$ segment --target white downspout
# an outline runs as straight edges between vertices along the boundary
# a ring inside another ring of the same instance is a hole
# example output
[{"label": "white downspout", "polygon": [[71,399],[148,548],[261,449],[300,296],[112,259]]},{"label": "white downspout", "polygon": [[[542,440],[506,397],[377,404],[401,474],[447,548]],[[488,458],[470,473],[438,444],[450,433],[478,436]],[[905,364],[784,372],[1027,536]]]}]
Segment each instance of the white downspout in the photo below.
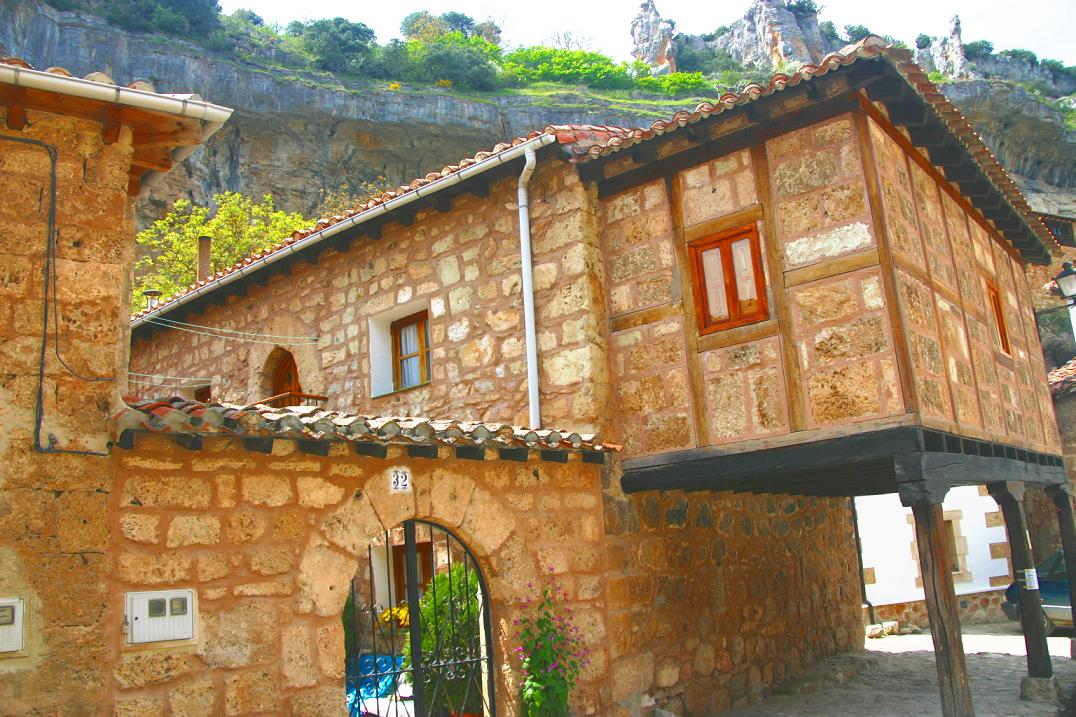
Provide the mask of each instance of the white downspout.
[{"label": "white downspout", "polygon": [[538,430],[541,426],[539,398],[538,371],[533,286],[532,256],[528,198],[528,184],[536,163],[536,155],[533,147],[528,145],[524,148],[525,164],[518,181],[518,205],[521,257],[522,290],[524,310],[524,322],[529,410],[529,428]]}]

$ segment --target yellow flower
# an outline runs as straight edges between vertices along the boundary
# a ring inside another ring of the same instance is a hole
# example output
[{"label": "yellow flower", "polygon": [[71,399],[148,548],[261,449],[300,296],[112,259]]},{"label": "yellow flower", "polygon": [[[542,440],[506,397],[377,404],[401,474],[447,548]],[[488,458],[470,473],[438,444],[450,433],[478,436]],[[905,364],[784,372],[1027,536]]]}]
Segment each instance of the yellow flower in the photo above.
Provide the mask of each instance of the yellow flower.
[{"label": "yellow flower", "polygon": [[399,82],[393,82],[389,83],[388,88],[389,89],[394,91],[400,89],[401,85]]}]

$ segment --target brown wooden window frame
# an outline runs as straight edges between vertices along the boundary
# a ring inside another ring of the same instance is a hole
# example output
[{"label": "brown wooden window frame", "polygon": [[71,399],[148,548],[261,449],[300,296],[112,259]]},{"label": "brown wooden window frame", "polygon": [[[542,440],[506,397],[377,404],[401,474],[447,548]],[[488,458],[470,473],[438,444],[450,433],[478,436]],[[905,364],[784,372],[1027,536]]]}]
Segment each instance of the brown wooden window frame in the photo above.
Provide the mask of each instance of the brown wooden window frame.
[{"label": "brown wooden window frame", "polygon": [[990,309],[994,319],[995,335],[1001,352],[1008,356],[1012,355],[1011,345],[1005,316],[1002,296],[997,284],[984,277]]},{"label": "brown wooden window frame", "polygon": [[[428,335],[429,331],[428,316],[428,311],[424,310],[391,322],[390,329],[392,344],[393,382],[393,391],[401,391],[421,386],[430,382],[429,349]],[[400,338],[402,329],[417,324],[421,324],[418,333],[418,352],[401,355]],[[419,360],[419,373],[420,379],[418,383],[402,386],[401,362],[405,359],[417,356]]]},{"label": "brown wooden window frame", "polygon": [[[688,243],[688,251],[696,309],[698,332],[702,335],[764,321],[770,318],[761,250],[761,243],[757,226],[753,223],[732,228]],[[758,309],[748,313],[741,313],[733,265],[732,244],[745,238],[749,239]],[[716,248],[720,249],[721,263],[729,318],[713,321],[709,308],[702,254]]]}]

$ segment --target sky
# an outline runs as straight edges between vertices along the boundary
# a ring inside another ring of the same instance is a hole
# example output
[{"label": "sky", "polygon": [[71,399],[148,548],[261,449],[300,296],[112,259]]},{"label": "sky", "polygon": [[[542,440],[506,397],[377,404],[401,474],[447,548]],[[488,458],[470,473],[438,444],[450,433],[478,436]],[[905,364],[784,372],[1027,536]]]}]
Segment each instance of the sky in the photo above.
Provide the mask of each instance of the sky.
[{"label": "sky", "polygon": [[[567,31],[590,47],[620,60],[628,59],[631,50],[630,23],[640,4],[634,0],[603,1],[549,0],[533,4],[486,0],[399,0],[395,2],[360,2],[344,0],[219,0],[225,14],[242,7],[253,10],[267,21],[286,25],[289,21],[338,17],[363,22],[375,30],[379,43],[398,36],[401,19],[412,11],[425,10],[438,14],[455,9],[479,20],[492,19],[502,27],[506,47],[546,43],[556,34]],[[954,13],[961,17],[964,42],[989,39],[997,50],[1018,48],[1031,50],[1041,58],[1051,58],[1076,66],[1076,46],[1071,33],[1076,24],[1076,0],[1028,0],[1018,3],[1008,0],[902,0],[898,1],[820,0],[822,21],[831,20],[839,27],[859,23],[880,34],[887,34],[911,44],[919,33],[935,36],[948,34],[949,19]],[[664,18],[674,20],[679,31],[694,34],[710,32],[739,18],[748,8],[749,0],[723,0],[719,3],[696,0],[657,0],[657,8]]]}]

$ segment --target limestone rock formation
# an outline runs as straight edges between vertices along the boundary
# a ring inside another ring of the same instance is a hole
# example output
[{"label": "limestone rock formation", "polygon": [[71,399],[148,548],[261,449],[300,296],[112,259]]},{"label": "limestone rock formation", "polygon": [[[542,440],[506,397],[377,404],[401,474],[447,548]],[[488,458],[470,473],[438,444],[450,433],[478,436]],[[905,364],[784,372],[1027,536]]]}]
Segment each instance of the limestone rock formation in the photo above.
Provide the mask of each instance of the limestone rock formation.
[{"label": "limestone rock formation", "polygon": [[950,21],[950,30],[947,36],[931,38],[931,44],[924,48],[918,48],[915,52],[915,61],[927,71],[938,71],[946,77],[956,79],[966,79],[971,77],[972,73],[965,55],[961,32],[961,24],[959,16],[953,16]]},{"label": "limestone rock formation", "polygon": [[744,65],[764,69],[776,69],[789,64],[798,65],[819,60],[832,48],[828,48],[820,33],[816,13],[795,14],[788,7],[785,0],[754,0],[745,15],[729,27],[728,31],[715,40],[715,47],[726,51],[737,61]]},{"label": "limestone rock formation", "polygon": [[657,9],[653,0],[645,0],[640,6],[640,11],[633,20],[631,26],[631,34],[634,42],[633,57],[649,66],[653,75],[661,75],[676,71],[675,58],[676,45],[673,43],[674,23],[663,19]]}]

